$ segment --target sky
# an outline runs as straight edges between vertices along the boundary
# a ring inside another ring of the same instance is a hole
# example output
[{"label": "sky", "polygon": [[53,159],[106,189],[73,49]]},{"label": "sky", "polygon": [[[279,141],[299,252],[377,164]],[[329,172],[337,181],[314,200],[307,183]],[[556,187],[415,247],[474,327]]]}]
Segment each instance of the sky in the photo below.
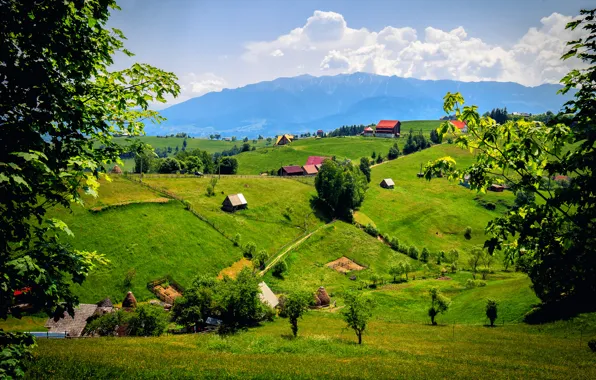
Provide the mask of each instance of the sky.
[{"label": "sky", "polygon": [[304,0],[119,0],[120,11],[113,11],[108,26],[121,29],[127,37],[126,48],[136,54],[131,59],[119,54],[114,69],[124,68],[135,62],[146,63],[177,74],[182,93],[175,99],[168,99],[167,106],[225,88],[235,88],[257,82],[306,74],[317,76],[361,72],[425,79],[449,79],[467,81],[510,81],[529,86],[558,82],[570,69],[582,66],[578,61],[561,61],[560,57],[565,50],[565,42],[581,36],[582,30],[568,31],[564,27],[581,9],[590,7],[592,0],[365,0],[324,1]]}]

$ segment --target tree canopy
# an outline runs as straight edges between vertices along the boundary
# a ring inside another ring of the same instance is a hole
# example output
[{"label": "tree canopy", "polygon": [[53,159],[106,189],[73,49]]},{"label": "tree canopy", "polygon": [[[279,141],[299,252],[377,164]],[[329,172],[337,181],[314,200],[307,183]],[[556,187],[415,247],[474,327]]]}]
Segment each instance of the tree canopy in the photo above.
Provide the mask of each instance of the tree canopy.
[{"label": "tree canopy", "polygon": [[364,199],[365,192],[368,186],[367,179],[360,169],[352,165],[349,161],[341,162],[333,160],[325,160],[315,179],[315,187],[318,193],[318,197],[330,207],[335,216],[351,219],[351,211],[359,207]]}]

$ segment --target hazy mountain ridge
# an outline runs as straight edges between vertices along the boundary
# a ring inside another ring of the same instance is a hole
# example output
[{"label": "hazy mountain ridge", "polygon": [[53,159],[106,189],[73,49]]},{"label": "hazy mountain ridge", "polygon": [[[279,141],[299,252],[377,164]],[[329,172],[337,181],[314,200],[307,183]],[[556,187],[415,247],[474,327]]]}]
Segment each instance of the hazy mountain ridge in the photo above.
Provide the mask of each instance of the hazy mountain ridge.
[{"label": "hazy mountain ridge", "polygon": [[235,89],[225,89],[221,92],[209,93],[169,107],[160,113],[168,119],[163,125],[146,127],[148,135],[181,132],[187,132],[194,136],[203,136],[218,132],[226,136],[235,134],[252,137],[261,134],[269,136],[285,132],[298,133],[319,129],[331,130],[345,124],[365,124],[375,122],[382,118],[408,120],[437,119],[443,115],[442,98],[449,91],[462,93],[468,103],[477,105],[482,112],[498,107],[506,107],[511,112],[515,111],[533,113],[540,113],[549,110],[556,112],[572,95],[563,96],[556,94],[561,85],[547,84],[535,87],[527,87],[511,82],[465,82],[445,80],[436,81],[384,76],[362,73],[315,77],[308,75],[262,82]]}]

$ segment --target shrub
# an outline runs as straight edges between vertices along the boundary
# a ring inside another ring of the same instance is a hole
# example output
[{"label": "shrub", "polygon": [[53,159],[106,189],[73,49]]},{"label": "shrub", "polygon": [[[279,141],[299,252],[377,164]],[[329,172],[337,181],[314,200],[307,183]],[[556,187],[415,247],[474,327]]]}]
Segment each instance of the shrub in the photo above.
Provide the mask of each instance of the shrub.
[{"label": "shrub", "polygon": [[592,352],[596,352],[596,339],[590,339],[592,340],[588,341],[588,346],[591,350]]},{"label": "shrub", "polygon": [[430,253],[426,247],[422,250],[420,257],[420,261],[427,263],[429,258],[430,254]]},{"label": "shrub", "polygon": [[239,233],[237,233],[234,238],[233,241],[233,242],[235,246],[239,246],[241,241],[241,234]]},{"label": "shrub", "polygon": [[457,263],[455,262],[454,262],[450,265],[451,273],[456,273],[458,269],[457,267]]},{"label": "shrub", "polygon": [[377,274],[375,273],[373,273],[370,275],[371,287],[376,288],[378,283],[381,281],[381,277]]},{"label": "shrub", "polygon": [[254,267],[261,270],[265,268],[266,261],[267,261],[269,256],[265,250],[261,250],[254,256],[253,257],[253,263]]},{"label": "shrub", "polygon": [[383,162],[384,160],[381,154],[379,154],[376,159],[376,163],[379,164]]},{"label": "shrub", "polygon": [[489,269],[485,268],[483,268],[478,271],[480,272],[482,276],[482,280],[487,280],[489,272]]},{"label": "shrub", "polygon": [[175,173],[181,169],[181,166],[180,161],[174,158],[166,158],[161,160],[158,171],[160,172],[158,173]]},{"label": "shrub", "polygon": [[494,326],[494,322],[497,318],[497,308],[498,304],[496,300],[491,299],[487,299],[486,310],[486,315],[490,322],[491,327],[493,327]]},{"label": "shrub", "polygon": [[419,257],[419,253],[418,249],[414,246],[410,246],[408,250],[408,255],[413,259],[417,260]]},{"label": "shrub", "polygon": [[442,295],[440,291],[437,287],[432,287],[429,291],[431,298],[431,305],[428,311],[428,314],[431,319],[431,325],[436,325],[437,324],[435,319],[437,315],[441,313],[445,313],[448,309],[451,303],[450,299]]},{"label": "shrub", "polygon": [[117,311],[119,312],[109,313],[95,317],[91,317],[86,326],[85,325],[84,335],[96,334],[102,336],[112,336],[116,335],[116,329],[120,326],[126,324],[131,315],[130,313],[122,311]]},{"label": "shrub", "polygon": [[393,237],[391,238],[390,238],[389,242],[392,249],[399,252],[400,248],[400,243],[398,239]]},{"label": "shrub", "polygon": [[366,224],[368,225],[364,227],[365,232],[374,237],[376,237],[380,234],[379,233],[376,227],[375,227],[371,224]]},{"label": "shrub", "polygon": [[286,272],[288,268],[286,263],[285,260],[279,260],[273,267],[272,272],[275,277],[282,278],[284,273]]},{"label": "shrub", "polygon": [[257,247],[255,243],[253,242],[249,242],[245,245],[244,250],[244,256],[251,259],[256,252]]},{"label": "shrub", "polygon": [[455,249],[451,249],[453,250],[450,250],[447,257],[448,259],[451,263],[455,263],[458,261],[459,257],[459,252]]},{"label": "shrub", "polygon": [[465,238],[469,240],[470,238],[471,240],[472,228],[468,226],[465,230],[464,233]]},{"label": "shrub", "polygon": [[477,280],[469,279],[466,282],[466,288],[470,288],[469,289],[478,287],[482,287],[486,286],[486,282],[481,280]]},{"label": "shrub", "polygon": [[206,194],[209,198],[210,197],[215,195],[215,192],[214,188],[210,185],[208,185],[206,189]]}]

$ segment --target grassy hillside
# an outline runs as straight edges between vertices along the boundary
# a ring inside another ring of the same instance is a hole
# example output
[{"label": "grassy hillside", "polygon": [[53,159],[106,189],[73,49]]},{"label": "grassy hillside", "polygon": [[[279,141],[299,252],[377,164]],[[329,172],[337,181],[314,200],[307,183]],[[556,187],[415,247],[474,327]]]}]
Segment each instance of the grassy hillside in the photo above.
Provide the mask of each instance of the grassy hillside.
[{"label": "grassy hillside", "polygon": [[26,376],[30,378],[72,378],[73,374],[81,378],[308,378],[357,378],[361,379],[412,378],[503,379],[512,378],[586,379],[596,377],[596,358],[584,344],[579,345],[579,331],[571,333],[557,326],[556,330],[550,332],[548,327],[504,326],[490,329],[480,326],[431,326],[423,324],[398,324],[375,320],[368,325],[361,347],[355,343],[355,337],[336,314],[310,311],[299,323],[299,338],[289,338],[290,330],[287,319],[280,319],[248,331],[225,337],[201,334],[168,336],[157,338],[109,338],[66,340],[40,340],[35,362]]},{"label": "grassy hillside", "polygon": [[[169,274],[178,282],[186,286],[198,274],[215,274],[243,256],[241,251],[211,227],[187,211],[177,201],[164,204],[148,203],[122,206],[95,213],[80,207],[73,207],[73,214],[61,209],[52,210],[51,216],[58,217],[67,223],[75,236],[70,242],[77,249],[101,252],[111,261],[108,266],[96,268],[82,286],[75,286],[76,293],[80,295],[82,302],[96,302],[107,296],[116,301],[121,301],[127,291],[131,289],[139,300],[150,298],[152,294],[145,288],[148,282]],[[123,179],[116,179],[113,183],[101,185],[99,199],[87,202],[88,207],[93,207],[99,203],[112,204],[128,200],[148,199],[160,196],[143,187]],[[125,274],[130,270],[137,271],[130,289],[124,286]]]},{"label": "grassy hillside", "polygon": [[[473,160],[472,155],[453,145],[443,144],[375,167],[372,171],[371,183],[364,202],[359,212],[372,220],[381,232],[397,237],[403,243],[416,246],[420,251],[424,246],[434,252],[441,250],[447,251],[454,248],[464,252],[476,245],[482,245],[485,239],[484,229],[489,220],[493,219],[507,210],[504,204],[512,204],[514,198],[512,192],[478,194],[444,178],[437,178],[430,181],[416,177],[420,167],[430,160],[449,155],[455,158],[460,166],[465,166]],[[382,189],[379,185],[383,178],[392,178],[395,183],[395,189]],[[493,212],[483,207],[476,199],[492,202],[497,206]],[[473,229],[472,238],[468,241],[464,236],[464,230],[468,225]]]},{"label": "grassy hillside", "polygon": [[[241,245],[251,242],[256,243],[258,250],[265,249],[271,255],[304,233],[305,219],[308,231],[317,225],[322,223],[311,212],[309,201],[315,191],[312,185],[285,178],[262,178],[222,177],[217,183],[215,196],[210,197],[206,195],[206,189],[209,184],[210,178],[174,178],[162,176],[148,176],[145,181],[153,186],[165,188],[191,202],[194,208],[224,231],[228,236],[234,237],[238,232],[241,236]],[[238,211],[232,214],[221,210],[222,203],[227,194],[243,193],[248,203],[248,209]]]},{"label": "grassy hillside", "polygon": [[[231,149],[235,145],[239,147],[243,144],[242,137],[238,136],[238,140],[233,142],[232,141],[216,140],[211,140],[199,138],[187,138],[187,150],[200,149],[212,153],[219,152]],[[174,151],[177,145],[182,150],[184,138],[170,137],[166,138],[154,136],[141,136],[137,138],[143,142],[149,144],[155,148],[164,148],[171,147]],[[256,146],[257,148],[266,146],[267,143],[265,139],[259,140],[254,145],[252,138],[247,142],[252,146]],[[124,143],[124,138],[118,138],[114,141],[121,141]]]}]

